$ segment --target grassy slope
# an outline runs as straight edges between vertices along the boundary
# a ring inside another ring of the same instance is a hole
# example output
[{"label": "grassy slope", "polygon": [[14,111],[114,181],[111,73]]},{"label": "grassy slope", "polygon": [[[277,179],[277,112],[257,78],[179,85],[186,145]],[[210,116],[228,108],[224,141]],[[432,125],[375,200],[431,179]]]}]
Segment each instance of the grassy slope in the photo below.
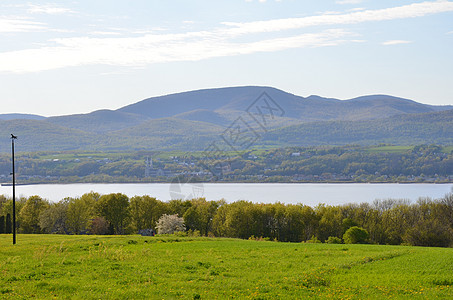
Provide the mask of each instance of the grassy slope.
[{"label": "grassy slope", "polygon": [[249,298],[253,299],[326,298],[356,299],[385,297],[431,299],[435,297],[453,298],[453,249],[394,246],[303,244],[248,241],[228,239],[122,236],[111,237],[91,236],[18,235],[18,245],[11,245],[11,235],[0,235],[0,298],[11,299],[47,298],[100,299],[144,298],[148,299],[199,298],[204,299]]}]

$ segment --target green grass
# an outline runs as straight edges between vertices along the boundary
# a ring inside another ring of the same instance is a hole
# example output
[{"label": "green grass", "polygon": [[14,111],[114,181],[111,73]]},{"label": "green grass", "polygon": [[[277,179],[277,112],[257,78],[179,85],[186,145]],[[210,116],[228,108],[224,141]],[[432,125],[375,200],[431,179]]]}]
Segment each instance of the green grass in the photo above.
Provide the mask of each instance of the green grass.
[{"label": "green grass", "polygon": [[0,235],[0,299],[50,299],[216,299],[299,299],[303,298],[328,299],[378,299],[387,298],[418,299],[453,298],[453,249],[393,246],[310,244],[181,237],[97,236],[18,235],[18,243],[13,247],[11,235]]},{"label": "green grass", "polygon": [[445,146],[444,148],[443,146],[442,152],[450,154],[448,153],[451,153],[453,150],[453,146]]}]

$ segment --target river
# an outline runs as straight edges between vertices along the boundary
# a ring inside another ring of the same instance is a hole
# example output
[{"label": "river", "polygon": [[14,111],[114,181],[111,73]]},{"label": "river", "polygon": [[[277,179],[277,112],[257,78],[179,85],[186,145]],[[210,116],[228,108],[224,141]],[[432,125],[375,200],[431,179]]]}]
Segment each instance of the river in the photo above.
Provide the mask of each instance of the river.
[{"label": "river", "polygon": [[[322,203],[333,205],[352,203],[372,202],[376,199],[407,199],[413,202],[422,197],[440,198],[453,190],[453,184],[329,184],[319,183],[315,184],[305,183],[284,184],[276,183],[214,183],[192,184],[165,184],[158,183],[154,184],[57,184],[23,185],[16,186],[16,197],[38,195],[53,202],[57,202],[66,197],[78,197],[85,193],[92,191],[102,194],[115,193],[123,193],[130,197],[137,195],[149,195],[163,201],[174,199],[187,199],[195,197],[204,197],[208,200],[218,200],[224,198],[228,203],[240,200],[246,200],[258,203],[271,203],[280,202],[288,204],[300,203],[312,206]],[[12,196],[12,186],[0,186],[0,194]]]}]

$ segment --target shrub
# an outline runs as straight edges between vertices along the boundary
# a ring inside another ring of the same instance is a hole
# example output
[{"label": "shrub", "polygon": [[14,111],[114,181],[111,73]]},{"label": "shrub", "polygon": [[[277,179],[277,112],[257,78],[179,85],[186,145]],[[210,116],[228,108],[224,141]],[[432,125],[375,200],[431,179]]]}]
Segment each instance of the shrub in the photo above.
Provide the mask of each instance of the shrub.
[{"label": "shrub", "polygon": [[200,231],[198,230],[194,230],[193,232],[190,228],[187,233],[188,236],[195,237],[200,237],[201,235]]},{"label": "shrub", "polygon": [[308,240],[307,239],[306,243],[322,243],[317,237],[313,236]]},{"label": "shrub", "polygon": [[175,231],[174,234],[175,236],[180,237],[187,237],[188,235],[188,233],[184,231]]},{"label": "shrub", "polygon": [[106,219],[102,217],[98,217],[90,221],[89,228],[89,232],[90,234],[99,235],[105,235],[109,233],[109,225],[108,221],[104,220]]},{"label": "shrub", "polygon": [[270,241],[272,240],[268,237],[256,237],[253,235],[249,237],[248,240],[261,241]]},{"label": "shrub", "polygon": [[343,236],[343,239],[346,244],[366,243],[369,237],[369,233],[363,228],[357,226],[353,226],[348,229]]},{"label": "shrub", "polygon": [[331,244],[342,244],[342,239],[334,236],[329,236],[327,240],[326,239],[326,243]]},{"label": "shrub", "polygon": [[180,217],[179,218],[177,214],[173,215],[171,215],[163,214],[159,219],[157,223],[157,228],[158,234],[172,234],[179,231],[185,231],[184,219]]}]

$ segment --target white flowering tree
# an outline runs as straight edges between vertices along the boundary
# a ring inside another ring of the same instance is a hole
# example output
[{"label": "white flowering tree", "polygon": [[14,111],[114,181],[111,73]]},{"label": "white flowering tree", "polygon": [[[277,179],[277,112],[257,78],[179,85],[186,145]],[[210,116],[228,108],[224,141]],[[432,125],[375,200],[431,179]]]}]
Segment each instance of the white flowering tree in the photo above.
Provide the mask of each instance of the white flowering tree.
[{"label": "white flowering tree", "polygon": [[171,215],[163,214],[159,219],[156,227],[159,235],[160,234],[172,234],[179,231],[185,231],[184,219],[183,218],[178,216],[177,214]]}]

